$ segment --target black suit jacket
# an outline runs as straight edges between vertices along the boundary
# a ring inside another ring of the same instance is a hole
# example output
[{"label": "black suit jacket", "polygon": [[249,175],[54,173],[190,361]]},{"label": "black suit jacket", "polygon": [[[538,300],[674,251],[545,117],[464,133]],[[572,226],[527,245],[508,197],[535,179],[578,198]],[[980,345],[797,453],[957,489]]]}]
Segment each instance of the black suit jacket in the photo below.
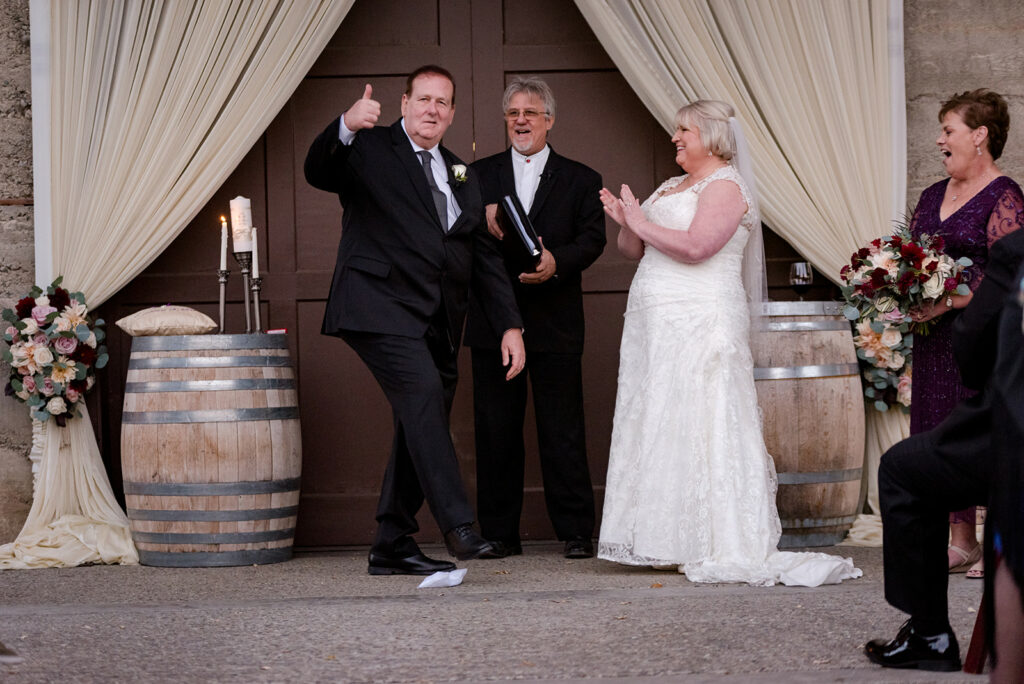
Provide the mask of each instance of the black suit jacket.
[{"label": "black suit jacket", "polygon": [[965,385],[973,389],[980,390],[978,394],[960,402],[945,420],[935,428],[937,448],[952,455],[977,455],[976,465],[984,469],[989,468],[993,429],[999,429],[993,422],[993,409],[994,393],[991,387],[999,343],[1000,316],[1008,296],[1015,291],[1017,285],[1016,274],[1024,262],[1024,230],[1017,230],[992,244],[984,279],[975,291],[971,301],[954,323],[953,334],[954,353]]},{"label": "black suit jacket", "polygon": [[[524,285],[517,280],[522,269],[511,256],[511,235],[502,240],[490,239],[505,255],[506,267],[524,323],[524,342],[528,351],[582,353],[584,338],[584,317],[580,274],[601,255],[606,243],[604,211],[598,195],[602,185],[601,176],[588,167],[559,155],[551,148],[529,215],[531,222],[556,261],[556,275],[546,282],[535,285]],[[474,162],[471,168],[479,174],[484,204],[497,203],[503,196],[516,194],[511,148],[503,152]],[[465,342],[467,346],[498,349],[498,342],[484,316],[486,300],[474,290],[471,297]]]},{"label": "black suit jacket", "polygon": [[486,230],[478,180],[471,171],[465,183],[456,183],[451,166],[462,162],[443,146],[439,149],[448,167],[449,181],[462,213],[449,232],[441,226],[420,160],[415,154],[400,121],[390,126],[359,130],[350,146],[342,145],[338,137],[340,119],[335,119],[313,142],[304,164],[306,179],[312,186],[337,194],[343,208],[342,231],[337,260],[322,328],[323,334],[338,335],[342,329],[422,338],[443,302],[453,349],[457,346],[465,316],[470,283],[480,299],[486,323],[498,337],[508,328],[523,327],[499,253]]}]

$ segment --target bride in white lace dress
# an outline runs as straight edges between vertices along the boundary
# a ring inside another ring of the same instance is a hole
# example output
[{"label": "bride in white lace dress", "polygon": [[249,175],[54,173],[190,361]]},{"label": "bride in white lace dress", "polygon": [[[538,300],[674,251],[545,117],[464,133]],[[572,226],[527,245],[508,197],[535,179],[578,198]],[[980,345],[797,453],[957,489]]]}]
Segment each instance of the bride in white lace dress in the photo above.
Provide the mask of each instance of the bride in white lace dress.
[{"label": "bride in white lace dress", "polygon": [[669,179],[639,207],[625,184],[618,199],[605,189],[601,193],[606,212],[620,225],[619,250],[640,263],[630,288],[621,344],[617,396],[598,557],[624,564],[676,568],[694,582],[745,582],[757,585],[782,583],[815,586],[861,575],[850,560],[828,554],[777,552],[781,529],[775,502],[777,483],[774,465],[763,444],[749,341],[751,312],[744,280],[744,250],[752,233],[759,239],[760,224],[754,200],[743,178],[731,162],[736,153],[736,126],[728,103],[698,100],[677,113],[676,161],[688,174]]}]

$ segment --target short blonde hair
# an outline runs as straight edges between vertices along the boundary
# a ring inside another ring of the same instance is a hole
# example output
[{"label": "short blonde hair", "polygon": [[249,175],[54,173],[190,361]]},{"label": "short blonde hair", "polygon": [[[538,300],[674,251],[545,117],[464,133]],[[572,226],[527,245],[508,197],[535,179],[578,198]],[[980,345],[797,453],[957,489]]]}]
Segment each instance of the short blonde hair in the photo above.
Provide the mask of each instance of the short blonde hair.
[{"label": "short blonde hair", "polygon": [[696,128],[699,132],[701,143],[713,154],[727,162],[735,156],[736,150],[735,138],[729,123],[729,118],[734,116],[734,108],[727,103],[715,100],[697,100],[682,107],[676,113],[675,122],[677,126]]}]

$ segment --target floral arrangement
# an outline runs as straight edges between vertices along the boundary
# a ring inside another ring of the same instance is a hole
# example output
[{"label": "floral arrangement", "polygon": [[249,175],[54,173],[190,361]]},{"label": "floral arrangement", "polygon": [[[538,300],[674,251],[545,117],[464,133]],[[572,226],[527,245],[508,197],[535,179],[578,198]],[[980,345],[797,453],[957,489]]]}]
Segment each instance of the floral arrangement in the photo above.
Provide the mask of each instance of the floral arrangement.
[{"label": "floral arrangement", "polygon": [[19,300],[13,309],[4,309],[0,315],[7,325],[3,336],[10,348],[3,350],[2,358],[11,365],[11,374],[4,392],[27,404],[34,419],[45,421],[52,417],[59,426],[65,426],[67,418],[80,416],[76,406],[95,382],[95,369],[103,368],[108,360],[106,348],[100,343],[104,340],[103,319],[90,321],[84,295],[79,292],[69,292],[61,287],[62,277],[58,277],[45,291],[34,286],[28,296]]},{"label": "floral arrangement", "polygon": [[915,322],[909,312],[952,294],[968,294],[969,267],[973,261],[965,257],[955,260],[944,253],[944,242],[940,236],[922,235],[915,240],[906,225],[899,225],[889,237],[876,239],[853,254],[850,263],[841,270],[842,292],[846,302],[843,313],[855,326],[854,343],[861,363],[865,396],[880,412],[897,405],[908,411],[911,400],[912,375],[911,362],[914,334],[928,335],[930,321]]}]

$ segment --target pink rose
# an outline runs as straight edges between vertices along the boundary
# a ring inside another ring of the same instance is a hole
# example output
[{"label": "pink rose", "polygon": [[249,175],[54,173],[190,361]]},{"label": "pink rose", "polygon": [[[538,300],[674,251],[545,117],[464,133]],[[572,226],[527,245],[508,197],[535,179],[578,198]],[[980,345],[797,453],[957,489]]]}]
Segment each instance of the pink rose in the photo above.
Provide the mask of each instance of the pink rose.
[{"label": "pink rose", "polygon": [[36,392],[36,383],[33,376],[29,375],[29,376],[24,377],[22,381],[24,389],[30,393]]},{"label": "pink rose", "polygon": [[67,400],[71,403],[75,403],[79,400],[81,396],[80,392],[75,389],[69,386],[65,391],[65,396]]},{"label": "pink rose", "polygon": [[5,334],[12,336],[13,339],[17,339],[18,334],[18,330],[14,326],[10,326],[6,329]]},{"label": "pink rose", "polygon": [[53,396],[55,389],[54,381],[50,378],[45,378],[39,391],[45,396]]},{"label": "pink rose", "polygon": [[66,356],[70,356],[74,352],[77,347],[78,343],[77,339],[73,337],[57,337],[54,343],[54,348],[58,353]]},{"label": "pink rose", "polygon": [[43,324],[48,314],[58,311],[53,306],[37,306],[32,308],[32,317],[38,324]]},{"label": "pink rose", "polygon": [[47,337],[45,333],[39,332],[34,335],[32,339],[34,344],[38,346],[46,346],[48,341]]}]

